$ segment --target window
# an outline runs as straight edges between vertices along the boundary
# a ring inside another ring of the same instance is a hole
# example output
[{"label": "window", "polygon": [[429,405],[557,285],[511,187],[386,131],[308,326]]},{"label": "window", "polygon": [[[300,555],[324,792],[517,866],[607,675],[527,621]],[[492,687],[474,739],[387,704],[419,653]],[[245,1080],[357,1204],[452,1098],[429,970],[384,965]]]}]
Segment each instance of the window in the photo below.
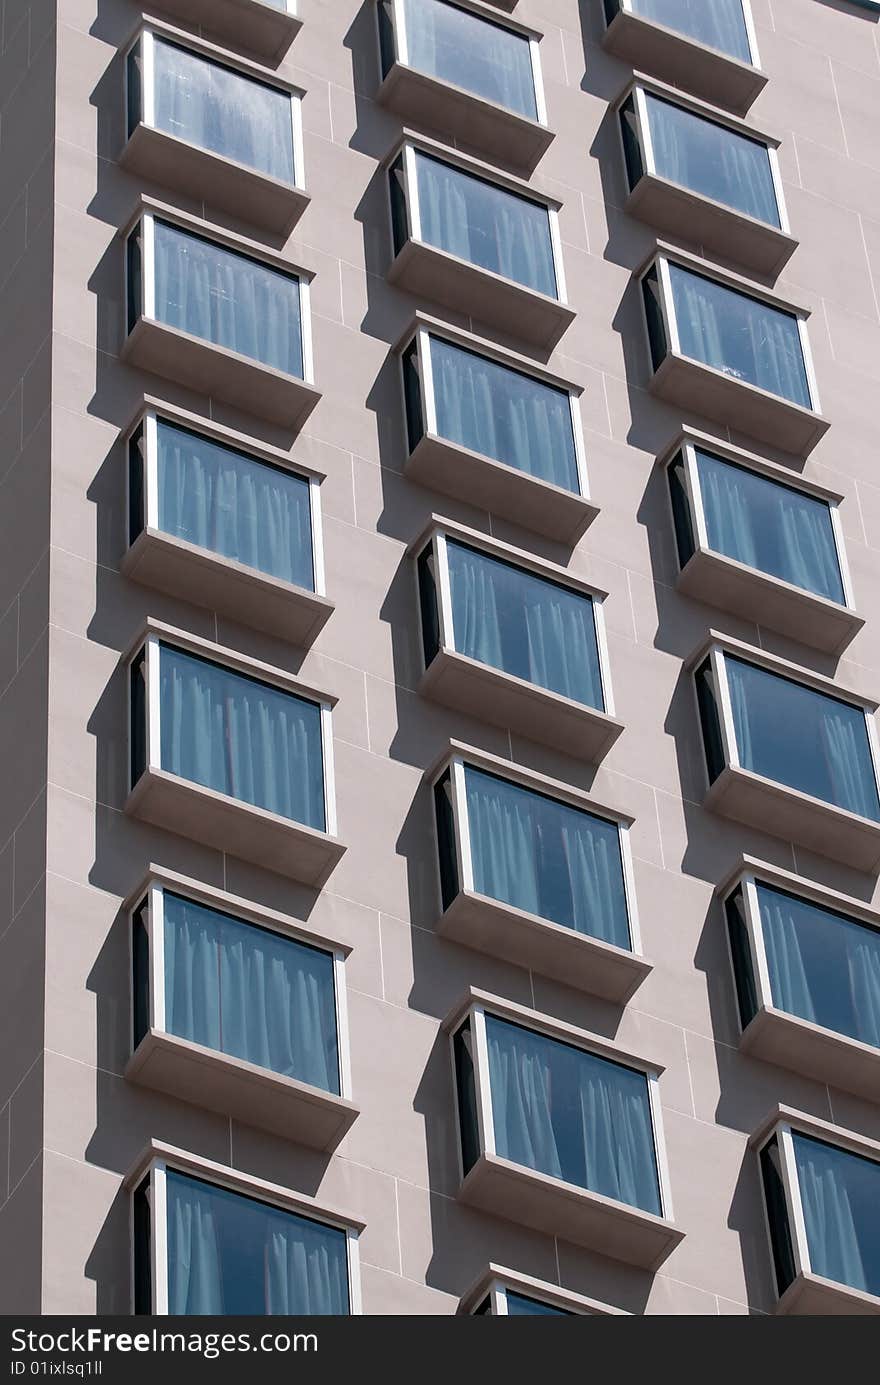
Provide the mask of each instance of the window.
[{"label": "window", "polygon": [[680,564],[683,569],[695,552],[697,544],[828,600],[847,605],[840,563],[835,511],[827,500],[807,493],[690,444],[675,458],[668,471]]},{"label": "window", "polygon": [[148,1031],[152,1007],[152,1027],[202,1047],[237,1058],[331,1094],[342,1094],[336,996],[341,979],[342,957],[154,884],[133,915],[135,1049]]},{"label": "window", "polygon": [[[350,1279],[356,1264],[356,1238],[342,1226],[332,1225],[214,1183],[158,1162],[135,1194],[135,1209],[145,1209],[135,1220],[135,1283],[142,1286],[137,1311],[181,1316],[346,1315],[352,1312]],[[156,1238],[156,1283],[151,1285],[151,1241]]]},{"label": "window", "polygon": [[298,379],[307,379],[310,372],[308,342],[304,333],[307,320],[307,281],[146,213],[128,239],[129,332],[141,316],[248,358]]},{"label": "window", "polygon": [[441,646],[440,625],[444,631],[442,643],[465,656],[583,704],[605,711],[605,701],[597,631],[598,605],[592,597],[535,574],[440,532],[422,553],[418,562],[426,667],[434,660]]},{"label": "window", "polygon": [[570,392],[459,345],[449,339],[421,330],[403,356],[410,451],[414,450],[426,432],[578,495],[583,493],[579,463],[579,434],[576,424],[576,403]]},{"label": "window", "polygon": [[[742,1024],[746,1027],[758,1009],[760,994],[763,1002],[806,1021],[880,1049],[880,929],[761,880],[747,876],[727,899],[726,905]],[[763,995],[762,976],[766,977],[770,994]]]},{"label": "window", "polygon": [[513,1291],[501,1282],[496,1282],[489,1294],[479,1305],[472,1310],[473,1315],[505,1315],[528,1316],[549,1315],[576,1316],[573,1312],[554,1305],[546,1301]]},{"label": "window", "polygon": [[309,591],[317,590],[313,529],[320,516],[318,481],[266,462],[151,413],[131,437],[129,448],[130,472],[130,544],[146,526]]},{"label": "window", "polygon": [[289,185],[299,184],[298,165],[301,161],[299,99],[287,91],[208,58],[147,29],[127,56],[129,136],[140,122]]},{"label": "window", "polygon": [[637,86],[621,107],[621,122],[631,191],[645,174],[655,174],[775,228],[782,229],[778,177],[775,166],[775,152],[764,141],[717,122],[665,98],[644,87]]},{"label": "window", "polygon": [[[410,234],[412,238],[553,299],[564,300],[558,284],[558,265],[554,250],[553,212],[550,207],[408,145],[390,170],[395,246],[398,255]],[[406,231],[408,206],[410,231]]]},{"label": "window", "polygon": [[810,378],[804,321],[795,314],[661,256],[642,279],[655,372],[671,351],[809,410],[815,408]]},{"label": "window", "polygon": [[753,46],[742,0],[605,0],[606,14],[609,24],[621,8],[645,19],[656,22],[745,63],[753,63]]},{"label": "window", "polygon": [[138,656],[131,665],[132,721],[133,730],[147,707],[147,746],[142,748],[143,760],[134,766],[134,780],[151,767],[322,832],[334,829],[327,810],[332,796],[325,797],[325,771],[330,754],[329,707],[150,636],[147,641],[145,658]]},{"label": "window", "polygon": [[[649,1076],[640,1071],[479,1009],[456,1034],[456,1042],[470,1053],[473,1070],[486,1076],[489,1085],[485,1091],[479,1077],[474,1094],[462,1089],[472,1070],[459,1064],[459,1099],[463,1122],[476,1103],[481,1103],[486,1152],[542,1174],[658,1216],[662,1215]],[[466,1174],[470,1151],[478,1147],[478,1134],[473,1131],[462,1138]]]}]

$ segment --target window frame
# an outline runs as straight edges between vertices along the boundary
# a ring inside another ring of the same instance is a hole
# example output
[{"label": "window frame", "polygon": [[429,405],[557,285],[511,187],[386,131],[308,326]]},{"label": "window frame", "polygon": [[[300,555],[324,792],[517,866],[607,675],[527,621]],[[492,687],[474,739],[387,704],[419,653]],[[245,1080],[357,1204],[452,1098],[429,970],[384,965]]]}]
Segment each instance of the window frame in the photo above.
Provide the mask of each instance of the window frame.
[{"label": "window frame", "polygon": [[135,1269],[136,1253],[134,1215],[135,1196],[146,1186],[150,1217],[150,1252],[151,1316],[168,1317],[168,1265],[166,1176],[168,1171],[184,1174],[235,1194],[250,1201],[272,1206],[299,1217],[345,1232],[349,1304],[349,1316],[361,1316],[363,1311],[361,1298],[359,1238],[363,1225],[342,1215],[306,1205],[306,1200],[276,1185],[263,1184],[245,1174],[194,1156],[184,1157],[154,1141],[147,1159],[142,1159],[125,1181],[129,1189],[130,1281],[130,1301],[133,1313],[135,1302]]},{"label": "window frame", "polygon": [[[680,39],[700,47],[709,47],[700,40],[680,30],[671,27],[642,14],[633,8],[633,0],[615,0],[620,10],[634,18],[662,29],[676,35]],[[761,66],[756,31],[751,10],[750,0],[740,0],[742,7],[748,44],[751,56],[749,65],[760,72]],[[721,50],[712,48],[710,52],[717,53],[729,61],[741,63],[743,60]]]}]

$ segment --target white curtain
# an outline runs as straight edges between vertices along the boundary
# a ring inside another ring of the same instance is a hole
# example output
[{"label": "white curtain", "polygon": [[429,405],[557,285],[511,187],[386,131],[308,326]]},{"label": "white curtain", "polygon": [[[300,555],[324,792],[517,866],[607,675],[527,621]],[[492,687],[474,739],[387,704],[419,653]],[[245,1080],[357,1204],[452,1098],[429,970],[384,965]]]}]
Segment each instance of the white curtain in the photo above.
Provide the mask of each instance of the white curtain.
[{"label": "white curtain", "polygon": [[814,1273],[859,1290],[880,1293],[880,1244],[876,1235],[877,1197],[880,1192],[880,1168],[855,1155],[813,1139],[794,1134],[793,1141],[810,1257],[810,1267]]},{"label": "white curtain", "polygon": [[694,38],[707,45],[747,63],[751,60],[743,9],[741,0],[632,0],[635,12]]},{"label": "white curtain", "polygon": [[780,225],[769,156],[766,146],[648,93],[646,97],[652,143],[657,174],[773,226]]}]

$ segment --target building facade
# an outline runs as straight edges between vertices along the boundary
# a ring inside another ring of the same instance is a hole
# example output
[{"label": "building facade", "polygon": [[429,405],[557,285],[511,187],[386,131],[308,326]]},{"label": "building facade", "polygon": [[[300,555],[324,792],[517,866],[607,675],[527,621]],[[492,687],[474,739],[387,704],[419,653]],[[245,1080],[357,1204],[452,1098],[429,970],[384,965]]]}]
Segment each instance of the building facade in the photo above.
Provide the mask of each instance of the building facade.
[{"label": "building facade", "polygon": [[880,374],[880,39],[877,4],[848,0],[174,0],[146,13],[129,0],[3,0],[0,99],[3,347],[0,357],[0,1305],[6,1313],[722,1314],[880,1311],[880,807],[876,715],[880,691],[880,508],[874,412]]}]

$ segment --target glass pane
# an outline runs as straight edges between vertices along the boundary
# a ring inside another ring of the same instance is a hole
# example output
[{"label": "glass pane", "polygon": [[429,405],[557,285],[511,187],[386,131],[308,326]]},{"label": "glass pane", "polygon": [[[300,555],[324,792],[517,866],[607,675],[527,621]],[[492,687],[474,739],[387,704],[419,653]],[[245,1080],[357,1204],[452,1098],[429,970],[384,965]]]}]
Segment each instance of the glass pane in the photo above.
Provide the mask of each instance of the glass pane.
[{"label": "glass pane", "polygon": [[774,1136],[760,1152],[760,1161],[773,1254],[778,1294],[784,1293],[795,1277],[793,1249],[784,1184],[780,1169],[781,1160],[778,1137]]},{"label": "glass pane", "polygon": [[527,37],[440,0],[403,0],[409,65],[414,67],[532,119],[537,119],[537,111],[529,41]]},{"label": "glass pane", "polygon": [[773,1004],[780,1009],[880,1049],[880,932],[809,901],[759,883],[757,888]]},{"label": "glass pane", "polygon": [[318,705],[167,645],[160,645],[161,769],[235,798],[323,831],[325,827],[321,733],[321,710]]},{"label": "glass pane", "polygon": [[793,315],[670,262],[669,268],[676,321],[682,354],[807,408],[812,407],[797,318]]},{"label": "glass pane", "polygon": [[168,1033],[339,1095],[339,1082],[333,956],[168,892],[164,893],[165,1025]]},{"label": "glass pane", "polygon": [[855,1289],[876,1295],[880,1292],[880,1165],[853,1153],[794,1132],[792,1137],[812,1272]]},{"label": "glass pane", "polygon": [[780,223],[769,153],[766,145],[646,92],[645,96],[655,168],[657,174],[775,227]]},{"label": "glass pane", "polygon": [[553,298],[557,296],[548,208],[417,151],[416,160],[421,237],[424,242]]},{"label": "glass pane", "polygon": [[726,899],[725,908],[741,1026],[744,1031],[757,1012],[758,1004],[751,946],[745,918],[745,908],[742,884]]},{"label": "glass pane", "polygon": [[294,184],[294,158],[291,98],[288,94],[156,37],[154,44],[154,107],[156,128],[282,181]]},{"label": "glass pane", "polygon": [[465,1175],[473,1167],[480,1155],[480,1148],[473,1055],[473,1042],[470,1023],[468,1020],[454,1035],[454,1054],[463,1168]]},{"label": "glass pane", "polygon": [[157,420],[158,526],[164,532],[308,590],[314,590],[310,489],[308,480],[245,455],[162,420]]},{"label": "glass pane", "polygon": [[438,338],[431,338],[430,349],[438,436],[579,495],[580,491],[569,393]]},{"label": "glass pane", "polygon": [[630,939],[618,825],[466,765],[465,776],[474,891],[627,950]]},{"label": "glass pane", "polygon": [[863,710],[751,664],[727,656],[726,661],[737,747],[742,767],[859,815],[880,822],[880,807]]},{"label": "glass pane", "polygon": [[487,1014],[486,1019],[491,1094],[496,1151],[500,1157],[658,1215],[661,1211],[647,1080],[644,1074]]},{"label": "glass pane", "polygon": [[542,1301],[508,1291],[506,1294],[508,1315],[554,1315],[571,1316],[571,1313]]},{"label": "glass pane", "polygon": [[709,545],[713,550],[828,599],[844,604],[845,600],[829,504],[790,487],[697,450],[696,461]]},{"label": "glass pane", "polygon": [[632,8],[636,14],[660,23],[702,43],[746,63],[751,63],[751,55],[742,4],[742,0],[632,0]]},{"label": "glass pane", "polygon": [[346,1232],[169,1169],[166,1176],[167,1208],[168,1311],[170,1315],[348,1315],[349,1309]]},{"label": "glass pane", "polygon": [[593,603],[590,598],[448,539],[446,545],[451,593],[455,649],[462,654],[591,707],[604,709]]},{"label": "glass pane", "polygon": [[303,365],[300,313],[300,280],[221,246],[155,220],[155,312],[157,320],[302,379]]}]

